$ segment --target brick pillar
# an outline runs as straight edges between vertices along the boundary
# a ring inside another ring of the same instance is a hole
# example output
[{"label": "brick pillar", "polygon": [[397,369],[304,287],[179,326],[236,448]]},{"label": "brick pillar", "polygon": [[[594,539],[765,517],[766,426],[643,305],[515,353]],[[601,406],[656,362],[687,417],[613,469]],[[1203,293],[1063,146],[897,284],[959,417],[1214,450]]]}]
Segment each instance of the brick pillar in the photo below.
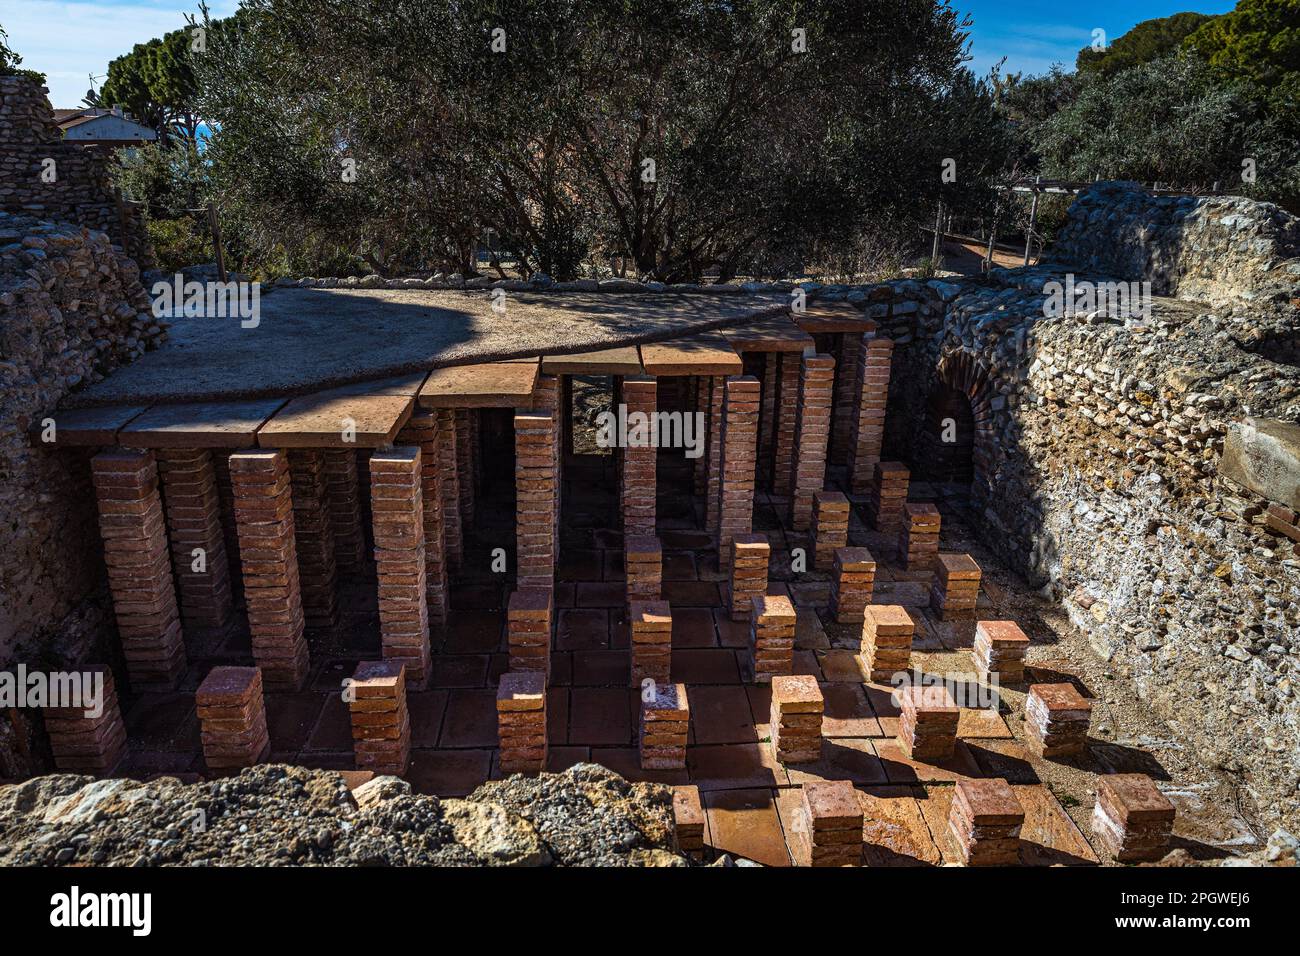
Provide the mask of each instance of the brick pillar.
[{"label": "brick pillar", "polygon": [[899,535],[898,544],[899,559],[905,570],[933,571],[937,564],[941,518],[940,513],[932,503],[909,503],[904,504],[903,525]]},{"label": "brick pillar", "polygon": [[826,455],[829,432],[834,370],[834,360],[828,355],[804,356],[799,395],[799,416],[795,432],[795,460],[793,465],[790,519],[792,530],[806,531],[810,525],[814,493],[824,488],[826,473]]},{"label": "brick pillar", "polygon": [[862,808],[851,781],[819,781],[805,782],[801,788],[801,799],[796,810],[797,818],[791,828],[791,842],[795,864],[799,866],[819,867],[857,866],[862,864],[864,818]]},{"label": "brick pillar", "polygon": [[270,746],[265,710],[262,673],[258,667],[219,666],[212,668],[196,692],[197,715],[200,722],[202,748],[206,767],[216,773],[234,773],[262,762],[269,756]]},{"label": "brick pillar", "polygon": [[443,495],[438,422],[436,413],[422,413],[412,416],[397,437],[398,444],[418,447],[420,451],[426,582],[426,603],[431,624],[442,625],[447,622],[448,600],[448,585],[445,535],[443,519]]},{"label": "brick pillar", "polygon": [[365,537],[362,520],[360,487],[358,477],[356,453],[352,450],[330,450],[324,451],[324,474],[327,496],[329,520],[334,544],[335,564],[337,571],[351,574],[359,571],[365,566]]},{"label": "brick pillar", "polygon": [[151,452],[119,449],[98,454],[92,460],[92,471],[109,585],[131,689],[172,688],[187,666],[172,576],[156,466]]},{"label": "brick pillar", "polygon": [[640,686],[647,678],[658,684],[665,684],[670,680],[672,616],[668,601],[633,601],[629,606],[629,616],[631,651],[631,686]]},{"label": "brick pillar", "polygon": [[460,510],[460,503],[457,439],[454,410],[439,408],[436,412],[437,424],[438,461],[441,480],[443,508],[442,512],[448,569],[459,568],[463,559],[463,534]]},{"label": "brick pillar", "polygon": [[847,498],[839,492],[821,490],[814,493],[812,535],[815,553],[814,569],[827,572],[833,568],[836,552],[847,546],[849,515],[849,503]]},{"label": "brick pillar", "polygon": [[728,571],[731,555],[731,541],[734,535],[750,533],[752,529],[755,470],[755,456],[759,399],[759,382],[745,375],[726,378],[725,410],[721,433],[721,475],[718,532],[719,569]]},{"label": "brick pillar", "polygon": [[[181,617],[186,627],[225,628],[233,615],[233,604],[217,480],[211,453],[203,449],[163,449],[155,452],[162,493]],[[201,550],[201,560],[193,553]]]},{"label": "brick pillar", "polygon": [[767,590],[771,548],[766,537],[760,534],[743,534],[733,536],[732,545],[730,584],[727,599],[730,618],[734,621],[750,620],[753,610],[753,600],[766,594]]},{"label": "brick pillar", "polygon": [[521,411],[515,414],[517,508],[516,523],[517,557],[517,583],[520,588],[554,588],[556,546],[555,513],[559,489],[556,471],[554,413],[549,411]]},{"label": "brick pillar", "polygon": [[692,855],[702,853],[704,846],[705,815],[698,786],[694,785],[681,785],[673,787],[673,808],[675,841],[679,851]]},{"label": "brick pillar", "polygon": [[893,345],[892,340],[877,337],[865,340],[857,377],[857,414],[854,418],[851,437],[851,489],[854,494],[865,493],[871,481],[873,465],[880,460],[888,394]]},{"label": "brick pillar", "polygon": [[431,666],[422,481],[422,462],[419,447],[403,446],[373,453],[370,460],[372,522],[377,570],[382,652],[384,661],[399,661],[406,665],[406,680],[418,689],[426,684]]},{"label": "brick pillar", "polygon": [[904,607],[895,605],[873,605],[866,606],[864,610],[860,644],[861,669],[867,673],[872,681],[889,682],[895,673],[907,671],[910,663],[910,655],[915,628],[912,618]]},{"label": "brick pillar", "polygon": [[718,533],[721,511],[722,461],[722,440],[725,405],[725,377],[715,376],[708,379],[710,396],[707,410],[708,428],[708,448],[707,483],[705,509],[706,519],[706,531],[715,537]]},{"label": "brick pillar", "polygon": [[473,527],[475,510],[474,452],[474,441],[472,417],[476,411],[457,408],[454,412],[456,439],[459,504],[463,532]]},{"label": "brick pillar", "polygon": [[661,597],[662,585],[662,551],[659,539],[652,535],[626,535],[625,542],[626,595],[629,602],[641,600],[657,601]]},{"label": "brick pillar", "polygon": [[793,652],[796,622],[795,610],[788,597],[781,595],[764,595],[753,599],[753,610],[751,614],[749,659],[747,668],[755,682],[770,682],[774,676],[789,675],[793,668]]},{"label": "brick pillar", "polygon": [[1023,808],[1010,785],[1003,779],[975,779],[963,778],[956,781],[949,820],[950,830],[968,866],[1010,866],[1019,864],[1020,835],[1025,816]]},{"label": "brick pillar", "polygon": [[1082,755],[1086,749],[1092,705],[1092,701],[1082,696],[1073,684],[1068,683],[1031,685],[1025,704],[1026,741],[1032,751],[1042,758],[1051,758]]},{"label": "brick pillar", "polygon": [[111,775],[128,751],[127,735],[121,714],[112,671],[107,668],[90,670],[91,680],[102,680],[100,713],[96,716],[88,716],[89,702],[83,698],[82,706],[44,707],[44,723],[57,769],[66,772]]},{"label": "brick pillar", "polygon": [[780,379],[774,453],[773,494],[784,497],[790,496],[794,487],[794,463],[796,455],[798,422],[801,414],[800,380],[802,359],[795,353],[780,353]]},{"label": "brick pillar", "polygon": [[772,747],[778,761],[783,764],[815,762],[821,758],[824,702],[822,693],[815,677],[808,675],[780,675],[772,677],[771,688],[770,734]]},{"label": "brick pillar", "polygon": [[757,449],[759,482],[765,487],[770,487],[775,473],[774,464],[775,440],[779,410],[780,366],[781,352],[766,352],[758,356],[762,363],[760,428]]},{"label": "brick pillar", "polygon": [[982,571],[970,556],[965,554],[939,554],[937,572],[932,583],[930,594],[930,605],[941,620],[968,620],[974,617]]},{"label": "brick pillar", "polygon": [[358,770],[370,770],[377,774],[404,775],[408,769],[411,741],[407,696],[407,669],[401,660],[387,659],[379,662],[363,662],[359,664],[348,686],[349,703],[355,764]]},{"label": "brick pillar", "polygon": [[546,719],[546,674],[534,671],[505,673],[500,677],[496,700],[498,728],[500,770],[505,774],[521,773],[530,774],[540,773],[545,769],[548,749]]},{"label": "brick pillar", "polygon": [[709,425],[711,417],[711,378],[697,375],[693,380],[695,384],[695,399],[693,411],[701,416],[703,427],[702,434],[704,439],[703,454],[694,460],[693,470],[694,494],[698,496],[705,495],[708,487],[710,454],[709,449],[711,438]]},{"label": "brick pillar", "polygon": [[552,413],[553,433],[553,453],[555,484],[554,507],[554,523],[555,540],[558,544],[561,516],[560,511],[563,498],[562,489],[563,434],[561,410],[558,403],[558,377],[551,375],[539,375],[534,392],[534,407],[538,410]]},{"label": "brick pillar", "polygon": [[896,694],[900,701],[901,714],[898,738],[901,748],[910,759],[933,763],[949,759],[954,755],[960,711],[947,687],[942,685],[920,685],[912,684],[897,689]]},{"label": "brick pillar", "polygon": [[909,487],[910,473],[906,466],[898,462],[877,462],[872,465],[872,479],[868,489],[867,512],[868,522],[875,530],[895,535],[902,530],[904,523],[904,511]]},{"label": "brick pillar", "polygon": [[640,742],[640,762],[642,769],[684,769],[686,765],[686,751],[689,727],[690,713],[686,684],[657,683],[653,693],[644,693],[641,698]]},{"label": "brick pillar", "polygon": [[306,627],[332,630],[338,619],[336,559],[325,476],[324,452],[308,449],[289,449],[288,454],[294,515],[295,545],[298,563],[302,603]]},{"label": "brick pillar", "polygon": [[509,599],[507,619],[508,633],[508,646],[511,672],[534,671],[549,675],[551,646],[551,631],[553,616],[553,590],[549,588],[522,588],[514,592]]},{"label": "brick pillar", "polygon": [[1141,774],[1103,774],[1098,777],[1097,798],[1092,819],[1092,830],[1097,839],[1097,849],[1116,862],[1152,862],[1160,860],[1168,852],[1176,815],[1175,807],[1148,776]]},{"label": "brick pillar", "polygon": [[[657,402],[657,383],[652,376],[625,377],[623,384],[623,401],[627,412],[628,446],[623,449],[623,462],[621,496],[624,535],[653,535],[655,531],[656,505],[656,449],[652,443],[653,436],[652,425]],[[647,416],[644,429],[637,428],[633,416],[639,413]],[[634,446],[632,441],[641,441],[642,445]]]},{"label": "brick pillar", "polygon": [[864,333],[841,333],[835,380],[835,398],[832,418],[831,463],[838,465],[850,465],[853,459],[852,446],[856,414],[860,411],[858,403],[860,367],[864,350]]},{"label": "brick pillar", "polygon": [[264,684],[272,690],[300,690],[309,669],[308,648],[303,636],[304,624],[296,551],[294,519],[287,457],[281,450],[238,451],[229,457],[246,601],[254,658],[261,670]]},{"label": "brick pillar", "polygon": [[876,562],[867,548],[841,548],[835,551],[831,587],[830,612],[838,623],[862,623],[865,609],[872,601],[876,568]]},{"label": "brick pillar", "polygon": [[243,602],[242,570],[239,555],[238,533],[234,516],[233,491],[228,458],[229,452],[214,451],[211,458],[218,492],[219,510],[233,608]]},{"label": "brick pillar", "polygon": [[996,674],[1000,684],[1018,684],[1024,681],[1024,656],[1030,642],[1028,637],[1016,623],[1011,621],[979,621],[976,625],[973,654],[975,665],[980,677],[987,682]]}]

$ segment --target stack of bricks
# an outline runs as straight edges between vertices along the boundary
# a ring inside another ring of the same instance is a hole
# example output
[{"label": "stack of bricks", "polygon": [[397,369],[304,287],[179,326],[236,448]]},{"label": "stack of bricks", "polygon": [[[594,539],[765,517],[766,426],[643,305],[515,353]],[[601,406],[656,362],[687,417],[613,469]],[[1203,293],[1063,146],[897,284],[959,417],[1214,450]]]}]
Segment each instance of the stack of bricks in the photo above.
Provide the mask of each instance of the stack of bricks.
[{"label": "stack of bricks", "polygon": [[398,435],[398,443],[419,446],[421,458],[420,475],[423,504],[423,515],[425,554],[426,602],[430,622],[435,625],[446,624],[449,598],[443,518],[442,475],[440,466],[438,420],[435,413],[421,413],[411,417]]},{"label": "stack of bricks", "polygon": [[896,692],[900,706],[899,742],[905,753],[912,759],[928,762],[941,762],[954,756],[960,711],[947,687],[942,685],[912,685],[903,686]]},{"label": "stack of bricks", "polygon": [[626,597],[629,603],[639,601],[656,601],[660,598],[662,589],[662,551],[659,539],[653,535],[638,535],[625,536]]},{"label": "stack of bricks", "polygon": [[867,548],[838,548],[835,553],[831,591],[830,611],[839,624],[863,623],[866,608],[872,601],[876,568],[876,562]]},{"label": "stack of bricks", "polygon": [[936,505],[928,503],[909,503],[904,504],[904,523],[898,539],[899,558],[906,571],[932,571],[937,566],[941,517]]},{"label": "stack of bricks", "polygon": [[775,676],[791,674],[793,669],[793,653],[796,624],[796,614],[790,599],[782,595],[761,595],[753,599],[750,632],[750,646],[749,667],[755,682],[770,682]]},{"label": "stack of bricks", "polygon": [[690,712],[685,683],[657,683],[651,693],[649,689],[642,693],[640,732],[640,761],[642,769],[668,770],[685,768]]},{"label": "stack of bricks", "polygon": [[667,683],[670,677],[672,616],[668,602],[658,601],[634,601],[629,606],[630,637],[631,643],[631,686],[641,686],[644,681],[651,680],[658,684]]},{"label": "stack of bricks", "polygon": [[[555,462],[555,437],[554,413],[549,411],[517,411],[514,418],[516,451],[516,500],[517,582],[520,588],[553,588],[555,565],[555,517],[559,490]],[[653,516],[653,494],[650,507]]]},{"label": "stack of bricks", "polygon": [[841,334],[838,348],[832,426],[830,463],[837,465],[850,465],[852,461],[851,447],[855,417],[857,413],[857,379],[860,373],[860,365],[863,354],[864,332]]},{"label": "stack of bricks", "polygon": [[673,804],[674,832],[677,849],[681,852],[693,855],[701,854],[704,849],[705,816],[698,786],[692,785],[680,785],[673,788]]},{"label": "stack of bricks", "polygon": [[968,620],[974,617],[980,584],[981,570],[974,560],[967,554],[938,554],[937,572],[931,586],[930,605],[941,620]]},{"label": "stack of bricks", "polygon": [[729,615],[732,621],[749,620],[753,609],[753,600],[766,594],[767,589],[770,557],[770,546],[765,536],[758,534],[740,534],[733,537],[728,602]]},{"label": "stack of bricks", "polygon": [[710,412],[710,378],[706,376],[694,376],[692,380],[695,387],[693,411],[702,416],[704,427],[700,436],[703,453],[693,460],[693,491],[696,496],[702,496],[706,494],[708,483],[709,457],[708,448],[709,438],[708,419]]},{"label": "stack of bricks", "polygon": [[867,495],[867,514],[871,527],[880,532],[895,534],[901,532],[904,526],[904,509],[908,493],[910,472],[902,463],[877,461],[873,466],[873,476]]},{"label": "stack of bricks", "polygon": [[459,505],[463,530],[473,527],[475,509],[475,481],[474,438],[476,418],[476,410],[464,409],[454,409],[454,416],[456,440]]},{"label": "stack of bricks", "polygon": [[[229,563],[226,557],[225,535],[221,524],[221,506],[212,454],[204,449],[163,449],[155,453],[163,493],[165,514],[181,617],[187,627],[221,629],[231,620],[233,608]],[[196,550],[203,556],[201,562],[196,561]]]},{"label": "stack of bricks", "polygon": [[436,410],[438,456],[437,463],[441,479],[442,513],[447,562],[450,568],[460,567],[463,554],[463,532],[460,514],[459,493],[459,476],[457,468],[457,448],[454,410],[444,408]]},{"label": "stack of bricks", "polygon": [[1009,866],[1019,864],[1020,832],[1026,816],[1010,785],[1004,779],[978,779],[962,778],[955,786],[949,820],[950,829],[967,866]]},{"label": "stack of bricks", "polygon": [[783,353],[779,355],[779,382],[777,400],[773,460],[773,494],[783,497],[790,496],[794,485],[794,470],[797,424],[800,412],[800,383],[802,357],[796,353]]},{"label": "stack of bricks", "polygon": [[1092,827],[1102,850],[1116,862],[1146,862],[1160,860],[1169,850],[1175,818],[1175,807],[1149,777],[1142,774],[1117,774],[1099,776],[1096,804],[1092,819]]},{"label": "stack of bricks", "polygon": [[863,670],[868,673],[872,681],[888,683],[896,673],[908,670],[915,625],[907,610],[903,606],[889,605],[868,605],[865,609],[860,645],[860,656]]},{"label": "stack of bricks", "polygon": [[789,764],[816,762],[821,758],[824,699],[816,678],[809,675],[782,675],[773,677],[771,684],[770,733],[773,750],[779,762]]},{"label": "stack of bricks", "polygon": [[110,587],[126,669],[133,689],[172,688],[186,667],[181,625],[177,607],[154,456],[144,451],[113,450],[96,455],[92,460],[93,480]]},{"label": "stack of bricks", "polygon": [[707,532],[716,537],[719,533],[721,518],[722,486],[722,440],[725,411],[725,378],[717,375],[710,378],[708,413],[708,463],[706,467],[705,527]]},{"label": "stack of bricks", "polygon": [[510,672],[501,676],[496,697],[500,770],[507,774],[518,773],[535,774],[543,771],[547,761],[546,710],[546,677],[542,672]]},{"label": "stack of bricks", "polygon": [[[647,434],[644,443],[630,444],[623,451],[622,485],[621,489],[623,529],[626,536],[653,536],[655,530],[656,510],[656,468],[657,450]],[[653,377],[636,376],[624,378],[622,388],[622,399],[629,417],[638,413],[647,416],[647,421],[652,422],[657,402],[657,383]]]},{"label": "stack of bricks", "polygon": [[1018,684],[1024,681],[1024,657],[1029,644],[1029,638],[1017,624],[1011,621],[979,621],[976,626],[973,654],[976,667],[981,679],[988,681],[995,673],[1001,683]]},{"label": "stack of bricks", "polygon": [[874,475],[874,465],[880,461],[892,359],[893,343],[890,339],[877,337],[865,340],[859,361],[857,381],[858,407],[852,430],[852,452],[851,491],[855,494],[865,494],[871,486]]},{"label": "stack of bricks", "polygon": [[1083,697],[1072,683],[1031,685],[1025,706],[1025,716],[1028,744],[1039,756],[1046,758],[1076,756],[1082,754],[1086,747],[1092,707],[1091,701]]},{"label": "stack of bricks", "polygon": [[295,544],[300,582],[300,590],[306,626],[310,628],[331,629],[337,621],[336,557],[328,505],[324,453],[309,449],[290,449],[288,453],[294,514]]},{"label": "stack of bricks", "polygon": [[98,714],[87,715],[92,703],[83,697],[81,706],[44,708],[45,728],[50,740],[55,766],[61,771],[109,775],[116,769],[127,752],[127,734],[121,714],[111,669],[104,669],[92,672],[92,680],[103,677]]},{"label": "stack of bricks", "polygon": [[380,774],[404,775],[409,763],[411,738],[406,696],[406,667],[400,659],[359,663],[349,686],[349,706],[356,768]]},{"label": "stack of bricks", "polygon": [[512,593],[508,603],[507,615],[508,647],[511,672],[536,672],[549,677],[551,645],[551,627],[553,615],[553,592],[547,588],[522,588]]},{"label": "stack of bricks", "polygon": [[735,535],[751,533],[752,529],[756,460],[756,445],[759,401],[759,382],[752,377],[741,376],[726,378],[724,411],[721,438],[721,475],[718,526],[718,553],[722,571],[727,572],[732,551],[731,542]]},{"label": "stack of bricks", "polygon": [[834,359],[828,355],[804,355],[800,382],[791,496],[790,523],[794,531],[806,531],[811,525],[814,495],[824,487],[826,475],[826,455],[829,436],[834,374]]},{"label": "stack of bricks", "polygon": [[864,815],[853,784],[848,781],[810,781],[802,785],[800,802],[796,811],[798,818],[791,828],[795,863],[800,866],[821,867],[857,866],[862,863]]},{"label": "stack of bricks", "polygon": [[815,493],[812,532],[815,554],[813,567],[821,572],[833,569],[836,552],[847,546],[850,508],[849,501],[842,493],[822,490]]},{"label": "stack of bricks", "polygon": [[228,569],[232,602],[232,608],[242,603],[243,595],[242,570],[239,554],[239,542],[233,504],[233,489],[227,453],[213,452],[211,457],[217,488],[225,558]]},{"label": "stack of bricks", "polygon": [[256,667],[219,666],[212,669],[196,691],[196,707],[201,729],[201,740],[205,763],[209,770],[218,773],[236,772],[265,760],[271,751],[264,703],[262,671]]},{"label": "stack of bricks", "polygon": [[235,453],[229,458],[244,586],[253,653],[268,689],[300,690],[309,670],[308,649],[303,635],[304,617],[301,603],[288,463],[285,453],[268,449]]},{"label": "stack of bricks", "polygon": [[414,447],[396,447],[372,454],[370,461],[372,519],[377,570],[382,656],[387,661],[400,661],[406,665],[406,680],[418,689],[427,683],[431,666],[421,471],[421,451]]},{"label": "stack of bricks", "polygon": [[352,449],[331,449],[324,451],[324,478],[327,496],[329,518],[334,546],[336,571],[352,574],[361,570],[365,563],[365,537],[361,517],[361,494],[358,477],[356,455]]}]

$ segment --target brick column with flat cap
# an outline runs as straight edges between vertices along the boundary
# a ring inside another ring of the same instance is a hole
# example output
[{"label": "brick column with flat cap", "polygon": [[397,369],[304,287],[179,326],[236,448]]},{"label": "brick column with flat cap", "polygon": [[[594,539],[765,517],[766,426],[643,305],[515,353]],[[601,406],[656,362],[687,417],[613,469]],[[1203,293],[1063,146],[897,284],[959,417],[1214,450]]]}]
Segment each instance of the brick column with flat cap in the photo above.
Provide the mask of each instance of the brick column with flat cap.
[{"label": "brick column with flat cap", "polygon": [[554,597],[550,588],[520,588],[510,596],[507,612],[508,646],[511,672],[534,671],[549,675]]},{"label": "brick column with flat cap", "polygon": [[308,449],[289,449],[288,454],[294,512],[295,541],[305,622],[308,628],[332,629],[337,621],[337,572],[333,528],[330,520],[323,451]]},{"label": "brick column with flat cap", "polygon": [[420,413],[412,416],[399,434],[397,443],[419,447],[421,457],[420,476],[423,516],[426,585],[426,600],[430,623],[434,625],[446,624],[449,604],[445,532],[443,518],[442,470],[440,456],[438,419],[435,413]]},{"label": "brick column with flat cap", "polygon": [[861,623],[864,619],[865,608],[871,603],[873,596],[876,562],[868,549],[844,547],[835,551],[832,575],[830,612],[838,624]]},{"label": "brick column with flat cap", "polygon": [[185,627],[223,629],[233,617],[230,570],[221,518],[221,505],[212,453],[205,449],[161,449],[154,452],[161,484],[166,521],[181,617]]},{"label": "brick column with flat cap", "polygon": [[517,583],[520,588],[554,588],[556,549],[555,517],[559,492],[555,453],[555,413],[551,411],[520,411],[515,413]]},{"label": "brick column with flat cap", "polygon": [[850,471],[851,491],[855,494],[866,493],[872,480],[873,466],[880,460],[888,395],[893,346],[893,342],[886,338],[875,337],[865,340],[858,367],[856,415],[852,418]]},{"label": "brick column with flat cap", "polygon": [[373,452],[370,462],[372,521],[377,572],[382,655],[385,661],[400,661],[406,665],[406,681],[420,689],[427,683],[431,666],[425,551],[421,454],[418,447],[402,446]]},{"label": "brick column with flat cap", "polygon": [[204,760],[208,770],[219,773],[233,773],[266,760],[271,750],[265,711],[262,674],[258,667],[217,666],[211,669],[197,691],[195,700]]},{"label": "brick column with flat cap", "polygon": [[656,449],[653,443],[653,425],[657,402],[657,384],[653,377],[646,376],[624,377],[622,395],[627,417],[627,446],[622,450],[623,459],[621,501],[624,534],[629,536],[654,535],[656,514]]},{"label": "brick column with flat cap", "polygon": [[734,535],[750,533],[752,529],[755,474],[755,460],[759,397],[759,383],[752,376],[732,376],[725,381],[725,405],[721,438],[721,476],[717,546],[721,571],[728,571],[731,554],[731,540]]},{"label": "brick column with flat cap", "polygon": [[753,610],[753,600],[767,593],[771,548],[765,535],[751,533],[735,535],[732,540],[731,574],[727,600],[730,618],[734,621],[750,620]]},{"label": "brick column with flat cap", "polygon": [[370,770],[377,774],[405,775],[409,763],[411,739],[407,697],[406,666],[399,660],[360,662],[348,686],[349,703],[355,764],[358,770]]},{"label": "brick column with flat cap", "polygon": [[500,770],[507,774],[519,773],[532,774],[540,773],[545,769],[548,749],[546,717],[546,675],[539,672],[527,671],[503,673],[499,681],[496,699]]},{"label": "brick column with flat cap", "polygon": [[110,775],[115,771],[128,751],[126,730],[121,714],[112,671],[106,667],[89,671],[92,681],[102,681],[98,714],[84,698],[78,706],[43,708],[44,722],[56,768],[65,772]]},{"label": "brick column with flat cap", "polygon": [[791,497],[789,517],[792,530],[807,531],[811,523],[814,494],[824,488],[826,473],[826,456],[829,434],[835,361],[828,355],[804,355],[799,386],[799,415],[795,432],[795,459],[793,464]]}]

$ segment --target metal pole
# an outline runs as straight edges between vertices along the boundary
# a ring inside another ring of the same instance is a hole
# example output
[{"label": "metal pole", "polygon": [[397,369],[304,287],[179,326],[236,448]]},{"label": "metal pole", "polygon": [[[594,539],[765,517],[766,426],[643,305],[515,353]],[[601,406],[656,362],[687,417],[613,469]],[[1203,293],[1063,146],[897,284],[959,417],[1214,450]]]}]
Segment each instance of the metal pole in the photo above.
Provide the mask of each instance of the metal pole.
[{"label": "metal pole", "polygon": [[227,282],[227,276],[219,224],[214,204],[209,204],[206,209],[211,232],[218,272],[219,281],[223,283]]}]

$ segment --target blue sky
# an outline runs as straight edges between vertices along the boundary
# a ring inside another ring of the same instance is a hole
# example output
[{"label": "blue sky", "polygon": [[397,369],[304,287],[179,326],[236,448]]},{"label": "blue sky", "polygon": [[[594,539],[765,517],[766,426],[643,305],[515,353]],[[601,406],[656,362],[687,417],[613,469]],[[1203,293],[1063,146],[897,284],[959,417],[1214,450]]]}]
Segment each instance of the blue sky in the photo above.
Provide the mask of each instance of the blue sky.
[{"label": "blue sky", "polygon": [[[23,66],[46,73],[55,107],[78,106],[92,73],[102,81],[108,62],[136,44],[184,25],[183,13],[197,9],[195,0],[0,0],[0,23],[9,32],[11,46],[25,58]],[[1014,0],[953,0],[953,7],[972,16],[972,68],[982,75],[1002,57],[1007,56],[1006,70],[1031,74],[1045,72],[1056,61],[1072,68],[1077,50],[1091,42],[1094,29],[1103,29],[1111,40],[1143,20],[1183,11],[1223,13],[1235,6],[1234,0],[1127,0],[1095,0],[1079,3]],[[214,16],[226,15],[237,6],[237,0],[209,0]]]}]

